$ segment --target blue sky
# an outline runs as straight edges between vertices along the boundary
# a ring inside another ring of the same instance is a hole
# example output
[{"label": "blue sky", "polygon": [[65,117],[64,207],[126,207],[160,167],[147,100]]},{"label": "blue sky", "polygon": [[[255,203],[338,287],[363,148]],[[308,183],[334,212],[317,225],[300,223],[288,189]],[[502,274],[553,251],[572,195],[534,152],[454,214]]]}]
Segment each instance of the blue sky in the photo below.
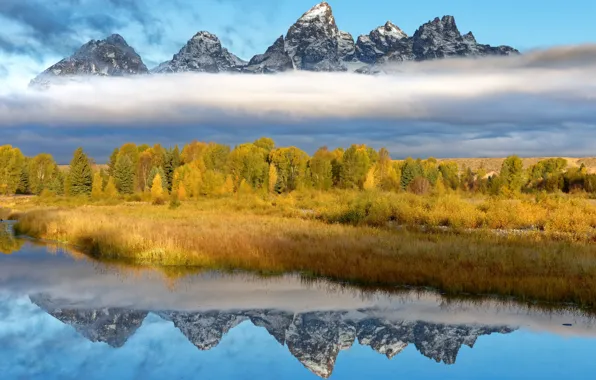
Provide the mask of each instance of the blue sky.
[{"label": "blue sky", "polygon": [[[278,36],[286,33],[289,26],[303,13],[317,2],[310,0],[174,0],[165,2],[156,0],[74,0],[70,2],[59,0],[3,0],[0,5],[0,20],[4,28],[0,33],[0,77],[14,86],[25,86],[29,78],[70,53],[89,39],[101,39],[112,33],[121,33],[141,55],[150,67],[170,58],[198,31],[207,30],[217,34],[231,51],[246,59],[264,51]],[[565,2],[549,0],[506,0],[480,3],[472,0],[445,1],[431,0],[404,3],[391,0],[364,1],[352,0],[329,1],[340,29],[350,32],[355,38],[390,20],[410,35],[422,24],[436,17],[449,14],[455,16],[461,32],[473,31],[479,42],[498,45],[505,44],[524,50],[553,46],[593,42],[596,31],[592,18],[596,11],[596,3],[588,0],[574,0],[572,6]]]},{"label": "blue sky", "polygon": [[[416,89],[397,98],[387,106],[410,104],[418,113],[381,118],[378,113],[349,118],[338,116],[289,122],[285,120],[264,120],[265,111],[253,109],[251,115],[229,115],[235,107],[230,98],[228,110],[216,109],[219,119],[208,122],[197,120],[173,127],[166,119],[146,130],[146,119],[122,123],[97,121],[36,119],[34,123],[21,121],[33,111],[40,113],[40,104],[22,93],[32,78],[91,39],[101,39],[118,32],[136,49],[150,68],[170,58],[198,31],[206,30],[217,34],[226,48],[245,59],[262,52],[296,20],[317,2],[310,0],[0,0],[0,109],[0,143],[20,146],[27,155],[48,152],[54,154],[62,164],[68,162],[73,150],[82,145],[98,162],[104,162],[113,148],[127,142],[170,145],[186,143],[195,139],[220,142],[232,145],[253,140],[263,135],[271,136],[281,145],[295,145],[311,153],[322,145],[334,147],[366,142],[376,148],[386,146],[394,157],[490,157],[518,154],[524,156],[579,156],[594,155],[596,121],[593,65],[595,54],[582,62],[583,76],[569,78],[574,72],[563,67],[548,75],[520,74],[506,68],[498,76],[504,84],[516,82],[514,88],[495,92],[493,84],[473,84],[489,77],[465,77],[467,69],[445,76],[425,98],[418,98]],[[494,2],[428,0],[421,2],[330,0],[339,27],[357,38],[390,20],[410,35],[422,24],[438,16],[454,15],[461,33],[472,31],[480,43],[511,45],[526,53],[532,50],[596,42],[596,26],[592,19],[596,11],[596,1],[574,0],[573,5],[561,1],[505,0]],[[484,97],[462,98],[444,92],[460,90],[459,80]],[[386,89],[371,86],[347,106],[361,106],[375,93]],[[332,108],[334,99],[350,91],[329,95],[327,108]],[[197,90],[181,83],[178,95]],[[227,93],[236,93],[238,84],[228,84]],[[576,82],[575,86],[561,90],[560,84]],[[70,106],[71,99],[63,99],[58,106]],[[311,80],[310,92],[322,80]],[[455,99],[460,99],[459,104],[448,107]],[[393,90],[409,83],[397,83]],[[90,110],[88,114],[99,114],[99,110]],[[427,79],[419,84],[429,86]],[[352,92],[359,85],[352,83]]]}]

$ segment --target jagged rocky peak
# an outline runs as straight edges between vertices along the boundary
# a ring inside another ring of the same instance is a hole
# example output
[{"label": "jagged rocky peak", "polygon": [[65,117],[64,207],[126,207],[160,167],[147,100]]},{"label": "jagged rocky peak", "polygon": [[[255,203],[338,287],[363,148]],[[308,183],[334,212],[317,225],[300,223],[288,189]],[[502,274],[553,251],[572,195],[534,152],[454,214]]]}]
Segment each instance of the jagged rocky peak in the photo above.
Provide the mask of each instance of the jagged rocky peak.
[{"label": "jagged rocky peak", "polygon": [[404,58],[400,60],[409,60],[413,59],[411,52],[411,44],[406,33],[397,26],[388,20],[385,24],[373,30],[367,35],[363,35],[359,37],[356,46],[356,53],[359,60],[366,63],[381,63],[390,53],[397,52]]},{"label": "jagged rocky peak", "polygon": [[356,61],[356,47],[355,42],[353,36],[349,33],[344,31],[340,31],[338,38],[338,51],[340,60],[348,62]]},{"label": "jagged rocky peak", "polygon": [[417,30],[412,38],[412,49],[416,60],[420,61],[432,59],[454,57],[484,56],[491,55],[504,55],[519,54],[519,51],[508,46],[504,46],[494,47],[487,45],[478,44],[475,38],[471,32],[463,36],[460,33],[455,20],[454,16],[443,16],[441,19],[437,18],[424,24]]},{"label": "jagged rocky peak", "polygon": [[340,58],[339,47],[339,39],[340,33],[335,21],[331,8],[328,3],[324,2],[316,5],[300,17],[295,24],[290,27],[287,33],[285,41],[285,49],[292,60],[294,68],[299,70],[322,71],[345,71],[346,69]]},{"label": "jagged rocky peak", "polygon": [[386,38],[398,40],[409,37],[404,31],[390,21],[387,21],[385,25],[378,28],[370,33],[375,33],[381,36]]},{"label": "jagged rocky peak", "polygon": [[195,34],[179,52],[173,56],[172,60],[164,62],[151,71],[158,73],[200,72],[214,73],[236,71],[247,63],[231,53],[225,48],[223,48],[221,42],[217,36],[206,31],[202,31]]},{"label": "jagged rocky peak", "polygon": [[241,314],[215,311],[201,313],[179,312],[159,312],[158,315],[164,319],[171,321],[188,339],[194,345],[201,350],[208,350],[217,346],[225,334],[231,329],[249,318]]},{"label": "jagged rocky peak", "polygon": [[30,82],[30,86],[46,87],[55,82],[65,79],[84,76],[123,76],[141,74],[145,74],[149,72],[141,58],[131,46],[129,46],[123,37],[117,34],[114,34],[103,40],[92,40],[82,46],[72,55],[51,66]]},{"label": "jagged rocky peak", "polygon": [[31,301],[50,315],[63,323],[71,326],[80,334],[84,337],[93,342],[103,342],[115,348],[122,347],[127,341],[137,330],[142,324],[148,313],[145,311],[140,311],[117,308],[85,309],[63,308],[53,300],[45,295],[40,294],[30,296]]},{"label": "jagged rocky peak", "polygon": [[319,377],[329,378],[334,370],[336,360],[340,351],[349,349],[354,343],[356,336],[356,326],[352,322],[344,320],[345,312],[310,312],[312,313],[297,314],[286,332],[286,343],[290,352],[308,369]]},{"label": "jagged rocky peak", "polygon": [[271,47],[270,46],[264,54],[257,55],[250,60],[247,66],[243,68],[243,72],[256,73],[276,73],[294,69],[293,68],[292,60],[285,50],[285,44],[284,37],[280,36]]}]

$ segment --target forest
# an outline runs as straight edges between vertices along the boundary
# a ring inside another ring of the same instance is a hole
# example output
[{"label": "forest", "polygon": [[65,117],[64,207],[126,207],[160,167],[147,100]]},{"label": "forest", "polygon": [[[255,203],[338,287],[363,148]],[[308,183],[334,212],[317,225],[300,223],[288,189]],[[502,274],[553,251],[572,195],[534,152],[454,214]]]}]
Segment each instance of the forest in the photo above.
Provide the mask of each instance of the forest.
[{"label": "forest", "polygon": [[113,150],[107,165],[98,165],[80,148],[75,151],[68,167],[60,167],[49,153],[41,153],[34,157],[25,157],[18,148],[8,145],[0,146],[0,195],[27,194],[46,196],[90,196],[93,200],[126,197],[130,200],[140,199],[141,194],[150,194],[154,203],[159,204],[170,198],[175,201],[246,192],[269,194],[281,194],[307,190],[329,191],[336,189],[361,190],[377,190],[385,192],[408,192],[418,195],[443,194],[453,192],[461,194],[480,194],[510,198],[536,193],[570,193],[588,196],[596,192],[596,174],[591,174],[583,164],[579,167],[568,167],[567,160],[560,158],[545,159],[525,169],[520,158],[514,155],[505,159],[499,173],[489,173],[482,167],[475,171],[452,162],[440,162],[434,158],[393,160],[386,148],[376,150],[365,145],[353,145],[346,149],[340,148],[330,150],[323,146],[311,156],[297,147],[277,147],[271,138],[261,138],[251,143],[240,144],[232,149],[227,145],[194,141],[182,147],[165,148],[158,144],[152,146],[127,143]]}]

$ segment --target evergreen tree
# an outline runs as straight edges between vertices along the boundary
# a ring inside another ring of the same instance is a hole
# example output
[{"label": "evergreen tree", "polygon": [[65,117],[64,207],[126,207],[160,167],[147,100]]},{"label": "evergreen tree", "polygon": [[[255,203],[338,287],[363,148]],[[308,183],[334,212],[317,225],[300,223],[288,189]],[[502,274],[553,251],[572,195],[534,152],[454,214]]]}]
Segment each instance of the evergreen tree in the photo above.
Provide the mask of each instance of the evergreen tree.
[{"label": "evergreen tree", "polygon": [[119,149],[117,147],[112,153],[109,158],[108,169],[108,174],[109,178],[114,176],[115,168],[119,153]]},{"label": "evergreen tree", "polygon": [[165,163],[164,170],[167,182],[167,190],[171,192],[173,181],[174,173],[179,166],[180,168],[181,162],[180,152],[177,144],[174,149],[167,152],[165,159]]},{"label": "evergreen tree", "polygon": [[134,194],[134,184],[135,170],[133,164],[131,160],[128,156],[122,155],[118,157],[114,170],[114,178],[116,187],[121,194]]},{"label": "evergreen tree", "polygon": [[409,185],[415,178],[424,176],[423,168],[420,161],[416,159],[416,161],[411,158],[407,158],[403,164],[401,170],[401,185],[402,189],[408,189]]},{"label": "evergreen tree", "polygon": [[77,196],[78,195],[87,195],[91,193],[93,178],[91,166],[88,158],[81,147],[74,152],[73,158],[70,164],[69,177],[69,195]]}]

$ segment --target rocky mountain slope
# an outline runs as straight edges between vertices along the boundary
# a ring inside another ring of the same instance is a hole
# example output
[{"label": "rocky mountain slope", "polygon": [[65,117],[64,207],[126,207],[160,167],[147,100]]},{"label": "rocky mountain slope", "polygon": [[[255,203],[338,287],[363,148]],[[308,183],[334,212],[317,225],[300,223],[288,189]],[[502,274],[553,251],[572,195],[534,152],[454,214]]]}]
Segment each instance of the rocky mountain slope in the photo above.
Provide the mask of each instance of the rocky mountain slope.
[{"label": "rocky mountain slope", "polygon": [[157,73],[201,72],[214,73],[238,70],[235,68],[244,66],[246,62],[236,56],[223,47],[218,37],[206,31],[203,31],[196,34],[178,53],[173,56],[172,60],[164,62],[151,71]]},{"label": "rocky mountain slope", "polygon": [[43,295],[30,296],[31,301],[52,316],[62,322],[75,328],[77,332],[92,342],[103,342],[114,348],[122,347],[126,342],[136,331],[140,327],[148,313],[144,311],[139,311],[116,308],[110,308],[86,310],[80,310],[68,308],[63,308],[54,303],[50,298]]},{"label": "rocky mountain slope", "polygon": [[[256,55],[247,62],[227,50],[216,35],[203,31],[198,33],[170,60],[153,69],[154,73],[200,72],[213,73],[228,72],[261,74],[276,73],[292,70],[323,71],[345,71],[349,68],[362,73],[381,72],[374,67],[389,62],[420,61],[458,57],[504,56],[519,54],[517,50],[508,46],[495,47],[478,43],[471,32],[461,35],[453,16],[445,16],[425,23],[411,36],[389,21],[373,30],[367,35],[360,35],[355,42],[350,33],[339,30],[329,3],[322,2],[303,14],[288,30],[286,35],[281,37],[263,54]],[[83,75],[120,76],[148,73],[147,69],[138,55],[119,35],[113,35],[102,41],[89,41],[74,54],[49,68],[32,81],[32,85],[47,86],[53,78]]]},{"label": "rocky mountain slope", "polygon": [[[514,331],[512,327],[502,326],[462,325],[434,323],[422,321],[395,321],[378,317],[376,310],[310,312],[297,314],[276,310],[245,310],[241,311],[217,311],[195,312],[159,311],[154,312],[165,320],[170,321],[200,350],[209,350],[215,348],[229,331],[245,321],[249,321],[256,326],[265,328],[280,344],[285,345],[293,356],[309,370],[320,377],[327,378],[331,376],[339,353],[350,348],[356,341],[391,359],[404,350],[408,345],[412,345],[424,356],[445,364],[454,364],[462,345],[472,347],[480,336],[496,333],[507,334]],[[84,337],[94,342],[104,342],[116,347],[122,346],[141,324],[148,311],[112,309],[84,310],[62,308],[44,296],[31,296],[32,301],[51,315],[64,323],[71,325]]]},{"label": "rocky mountain slope", "polygon": [[149,73],[149,71],[143,62],[141,58],[131,46],[129,46],[122,36],[115,34],[103,40],[94,40],[90,41],[84,45],[72,55],[51,66],[31,81],[31,86],[46,87],[51,83],[57,80],[65,79],[83,76],[124,76]]}]

